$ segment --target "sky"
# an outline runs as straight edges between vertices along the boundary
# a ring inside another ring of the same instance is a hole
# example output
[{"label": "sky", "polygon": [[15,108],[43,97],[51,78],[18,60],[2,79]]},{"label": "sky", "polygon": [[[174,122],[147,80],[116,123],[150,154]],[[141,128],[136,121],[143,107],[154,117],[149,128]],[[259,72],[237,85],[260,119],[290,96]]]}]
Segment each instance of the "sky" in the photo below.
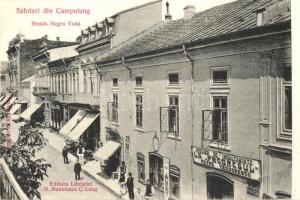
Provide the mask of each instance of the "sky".
[{"label": "sky", "polygon": [[[116,13],[129,8],[149,2],[154,0],[25,0],[0,0],[0,61],[6,61],[7,59],[6,51],[8,47],[8,43],[16,34],[20,33],[24,34],[26,39],[32,39],[39,38],[47,34],[49,40],[55,40],[58,36],[61,40],[68,41],[75,41],[76,37],[80,35],[80,31],[98,22],[102,21],[105,17],[109,17]],[[194,5],[197,13],[217,5],[224,4],[235,0],[168,0],[170,7],[170,13],[174,20],[183,17],[183,8],[187,5]],[[67,14],[55,14],[55,8],[71,8],[90,9],[90,15],[80,14],[71,15]],[[32,26],[32,21],[47,22],[53,21],[58,22],[64,22],[66,26],[57,27],[55,26]],[[40,9],[40,14],[25,14],[17,13],[17,8],[21,9],[25,8]],[[67,26],[68,21],[79,22],[81,26]],[[54,9],[52,14],[44,14],[43,11],[46,8]],[[163,0],[163,11],[162,15],[164,18],[165,12],[165,4],[167,0]]]}]

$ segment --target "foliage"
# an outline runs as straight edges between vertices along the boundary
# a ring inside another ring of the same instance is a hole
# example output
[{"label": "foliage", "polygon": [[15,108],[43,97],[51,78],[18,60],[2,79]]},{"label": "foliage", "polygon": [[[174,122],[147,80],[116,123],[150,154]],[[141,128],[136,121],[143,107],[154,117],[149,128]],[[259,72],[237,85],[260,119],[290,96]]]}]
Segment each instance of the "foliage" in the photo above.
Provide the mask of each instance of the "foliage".
[{"label": "foliage", "polygon": [[40,193],[38,191],[39,186],[41,185],[41,181],[43,181],[44,176],[47,176],[47,169],[52,166],[41,158],[37,158],[36,153],[42,149],[46,144],[42,134],[37,127],[36,129],[33,124],[25,124],[20,130],[20,134],[18,139],[16,143],[10,148],[6,148],[3,154],[4,158],[8,164],[16,179],[22,189],[27,195],[28,197],[32,199],[36,197],[41,199]]}]

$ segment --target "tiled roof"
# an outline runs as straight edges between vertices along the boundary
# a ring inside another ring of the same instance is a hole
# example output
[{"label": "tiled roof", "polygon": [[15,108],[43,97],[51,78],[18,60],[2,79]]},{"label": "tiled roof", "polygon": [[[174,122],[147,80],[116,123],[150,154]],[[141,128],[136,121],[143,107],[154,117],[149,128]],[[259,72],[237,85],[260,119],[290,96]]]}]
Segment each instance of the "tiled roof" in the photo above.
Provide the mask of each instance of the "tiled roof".
[{"label": "tiled roof", "polygon": [[[39,51],[45,48],[50,49],[67,46],[78,44],[76,42],[58,41],[49,40],[43,37],[42,38],[30,40],[25,39],[23,43],[22,44],[22,52],[25,52],[34,56],[40,53]],[[46,45],[45,47],[42,45]]]},{"label": "tiled roof", "polygon": [[[256,27],[256,11],[260,8],[266,8],[276,3],[280,2],[280,0],[240,0],[214,7],[205,11],[197,13],[190,19],[181,19],[169,21],[165,21],[141,33],[119,45],[114,48],[108,53],[104,55],[99,55],[97,59],[98,63],[106,62],[126,57],[153,51],[170,47],[186,43],[218,36],[225,34],[244,30],[254,28]],[[280,14],[273,17],[272,21],[266,22],[269,24],[290,20],[290,13],[289,11],[284,15]]]}]

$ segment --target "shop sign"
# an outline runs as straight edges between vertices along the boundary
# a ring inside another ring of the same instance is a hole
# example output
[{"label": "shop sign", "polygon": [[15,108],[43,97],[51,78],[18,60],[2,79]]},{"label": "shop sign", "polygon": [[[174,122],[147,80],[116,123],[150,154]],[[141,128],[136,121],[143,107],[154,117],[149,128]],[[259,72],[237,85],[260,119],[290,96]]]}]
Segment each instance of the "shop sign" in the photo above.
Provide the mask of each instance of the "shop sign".
[{"label": "shop sign", "polygon": [[163,166],[164,182],[164,199],[168,199],[170,195],[170,191],[169,190],[170,186],[169,181],[169,177],[170,159],[165,157],[163,159]]},{"label": "shop sign", "polygon": [[216,151],[203,149],[195,147],[192,147],[192,154],[194,163],[196,163],[209,167],[227,172],[233,174],[253,180],[260,181],[261,179],[261,164],[259,160],[256,160],[239,156],[234,155]]}]

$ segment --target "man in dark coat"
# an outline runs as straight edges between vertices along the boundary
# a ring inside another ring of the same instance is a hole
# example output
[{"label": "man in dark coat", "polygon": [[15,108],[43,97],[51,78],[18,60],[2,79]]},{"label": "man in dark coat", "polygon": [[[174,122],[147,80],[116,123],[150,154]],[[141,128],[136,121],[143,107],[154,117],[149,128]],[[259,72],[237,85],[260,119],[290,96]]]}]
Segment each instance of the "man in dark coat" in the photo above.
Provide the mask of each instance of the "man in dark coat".
[{"label": "man in dark coat", "polygon": [[68,164],[69,163],[68,158],[68,150],[66,146],[65,145],[62,151],[63,159],[64,159],[64,163]]},{"label": "man in dark coat", "polygon": [[79,160],[78,158],[74,166],[75,178],[75,180],[80,180],[81,165],[79,162]]},{"label": "man in dark coat", "polygon": [[132,172],[128,173],[128,177],[126,183],[126,184],[128,191],[129,195],[129,199],[133,200],[134,198],[134,178],[132,177],[132,173],[130,173]]}]

